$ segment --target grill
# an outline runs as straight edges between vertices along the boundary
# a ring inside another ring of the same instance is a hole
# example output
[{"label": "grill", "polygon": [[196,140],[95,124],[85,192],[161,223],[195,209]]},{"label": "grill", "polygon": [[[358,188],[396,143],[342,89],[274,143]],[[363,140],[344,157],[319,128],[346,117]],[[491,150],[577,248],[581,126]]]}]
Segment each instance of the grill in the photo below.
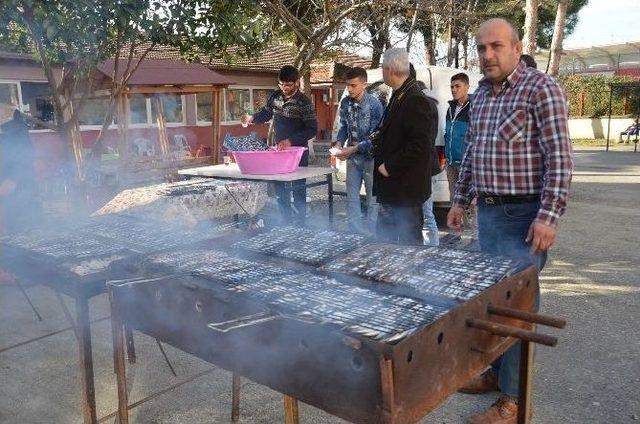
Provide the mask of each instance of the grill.
[{"label": "grill", "polygon": [[[363,423],[409,423],[417,421],[514,344],[514,337],[553,345],[550,337],[531,332],[531,322],[540,322],[540,316],[526,312],[533,309],[537,278],[536,269],[505,259],[467,252],[369,243],[357,235],[331,252],[321,247],[322,254],[298,255],[289,252],[310,250],[315,244],[329,246],[331,239],[339,243],[345,238],[340,233],[283,227],[232,243],[226,250],[185,249],[148,255],[138,261],[137,278],[108,283],[112,308],[121,422],[127,423],[126,386],[121,329],[124,324],[217,365],[352,422]],[[268,254],[305,264],[268,260]],[[375,252],[378,260],[365,261],[366,255]],[[328,263],[337,253],[348,257]],[[419,275],[429,270],[428,278]],[[389,265],[393,271],[382,272]],[[471,258],[467,264],[461,256]],[[244,252],[253,253],[241,259]]]},{"label": "grill", "polygon": [[502,279],[527,266],[511,259],[481,253],[441,248],[410,246],[399,246],[376,243],[372,243],[350,252],[348,256],[341,257],[322,268],[326,271],[351,274],[378,281],[412,289],[421,294],[443,296],[459,300],[468,300]]},{"label": "grill", "polygon": [[265,205],[267,197],[266,185],[262,183],[232,183],[209,179],[195,179],[190,180],[129,189],[122,191],[93,215],[125,214],[140,218],[171,223],[180,223],[193,225],[203,221],[245,213],[253,216],[259,212]]},{"label": "grill", "polygon": [[258,235],[238,242],[233,245],[234,248],[266,255],[271,255],[311,265],[319,265],[330,259],[349,252],[358,247],[363,245],[367,240],[364,236],[328,230],[324,231],[316,231],[304,228],[290,226],[292,227],[276,227],[267,232]]}]

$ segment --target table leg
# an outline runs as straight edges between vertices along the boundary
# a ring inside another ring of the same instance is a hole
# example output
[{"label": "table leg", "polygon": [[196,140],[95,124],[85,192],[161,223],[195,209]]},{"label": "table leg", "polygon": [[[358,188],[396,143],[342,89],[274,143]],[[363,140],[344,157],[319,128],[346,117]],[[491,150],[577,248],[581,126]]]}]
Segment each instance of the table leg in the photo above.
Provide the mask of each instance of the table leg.
[{"label": "table leg", "polygon": [[297,399],[284,394],[284,406],[285,420],[285,424],[299,424],[299,415]]},{"label": "table leg", "polygon": [[521,353],[519,379],[519,393],[518,416],[517,424],[529,424],[532,413],[533,363],[534,344],[530,342],[522,340],[521,342]]},{"label": "table leg", "polygon": [[127,354],[128,360],[130,364],[136,363],[136,359],[137,359],[136,355],[132,329],[126,326],[124,328],[124,335],[126,342],[127,350]]},{"label": "table leg", "polygon": [[328,197],[329,217],[329,221],[331,225],[333,225],[334,215],[333,193],[333,174],[329,174],[327,175]]},{"label": "table leg", "polygon": [[231,420],[235,423],[239,421],[240,409],[240,396],[241,380],[240,375],[234,372],[232,375],[232,407]]},{"label": "table leg", "polygon": [[114,365],[117,383],[118,403],[118,416],[119,424],[128,424],[128,397],[126,383],[125,349],[124,336],[124,328],[113,302],[111,300],[111,315],[114,357]]},{"label": "table leg", "polygon": [[89,314],[89,298],[81,294],[76,294],[76,321],[78,340],[81,377],[83,414],[85,424],[97,424],[93,365]]}]

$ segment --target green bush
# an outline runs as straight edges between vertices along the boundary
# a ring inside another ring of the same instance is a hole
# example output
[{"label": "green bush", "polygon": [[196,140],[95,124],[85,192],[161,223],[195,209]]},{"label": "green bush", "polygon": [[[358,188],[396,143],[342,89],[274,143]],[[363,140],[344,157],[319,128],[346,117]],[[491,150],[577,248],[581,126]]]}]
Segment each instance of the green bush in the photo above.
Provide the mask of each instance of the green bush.
[{"label": "green bush", "polygon": [[[624,76],[596,75],[566,75],[558,77],[560,82],[566,91],[569,102],[569,115],[572,117],[582,117],[599,118],[608,114],[610,90],[610,84],[634,81],[632,78]],[[637,113],[637,98],[638,94],[630,91],[623,92],[622,90],[616,89],[612,98],[612,115],[619,116],[633,114]],[[627,100],[627,109],[625,114],[625,96]],[[580,102],[584,102],[583,106]]]}]

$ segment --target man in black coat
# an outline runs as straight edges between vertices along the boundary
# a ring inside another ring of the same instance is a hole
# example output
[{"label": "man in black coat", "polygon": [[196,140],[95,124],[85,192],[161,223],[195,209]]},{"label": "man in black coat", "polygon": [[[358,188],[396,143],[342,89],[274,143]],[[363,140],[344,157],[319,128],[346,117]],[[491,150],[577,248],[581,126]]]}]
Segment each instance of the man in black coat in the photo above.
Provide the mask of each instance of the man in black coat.
[{"label": "man in black coat", "polygon": [[435,105],[424,96],[414,78],[410,77],[408,53],[403,49],[396,48],[385,51],[382,67],[384,82],[394,90],[386,110],[378,135],[374,141],[375,166],[374,181],[374,192],[380,206],[377,225],[377,236],[381,240],[405,244],[422,244],[422,228],[423,224],[422,205],[431,195],[431,171],[436,131],[437,111]]}]

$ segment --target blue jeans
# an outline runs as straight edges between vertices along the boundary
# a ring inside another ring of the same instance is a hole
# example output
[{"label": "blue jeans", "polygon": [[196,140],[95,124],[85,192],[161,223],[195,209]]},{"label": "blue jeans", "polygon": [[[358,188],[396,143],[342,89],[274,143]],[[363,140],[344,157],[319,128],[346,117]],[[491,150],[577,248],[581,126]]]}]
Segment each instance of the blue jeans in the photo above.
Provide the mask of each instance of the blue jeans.
[{"label": "blue jeans", "polygon": [[[373,197],[373,173],[374,163],[373,159],[367,159],[362,155],[357,154],[347,160],[347,173],[346,182],[347,204],[348,219],[351,230],[361,233],[374,232],[378,206]],[[363,223],[360,199],[360,192],[363,182],[365,187],[367,212],[367,217],[366,224]]]},{"label": "blue jeans", "polygon": [[425,244],[432,246],[439,246],[439,238],[438,229],[434,213],[433,212],[433,196],[429,197],[422,206],[424,223],[423,226],[423,237],[425,237],[426,235]]},{"label": "blue jeans", "polygon": [[[290,220],[294,221],[286,223],[295,223],[299,225],[304,225],[306,214],[307,205],[306,204],[306,196],[307,192],[306,183],[306,179],[298,180],[292,182],[293,203],[296,210],[296,215],[292,217],[291,199],[285,195],[284,185],[280,183],[276,183],[275,187],[281,212],[285,220]],[[300,161],[299,166],[304,167],[308,167],[308,150],[305,150]]]},{"label": "blue jeans", "polygon": [[[546,251],[538,255],[530,255],[529,250],[529,245],[525,240],[530,226],[534,220],[540,207],[540,202],[494,205],[487,205],[479,200],[478,209],[478,224],[480,248],[484,252],[511,257],[523,260],[535,265],[540,272],[546,261]],[[517,399],[519,392],[519,372],[521,343],[517,342],[514,346],[505,352],[502,357],[495,361],[492,366],[498,377],[498,386],[501,392]],[[536,310],[540,301],[539,287],[536,296]]]}]

